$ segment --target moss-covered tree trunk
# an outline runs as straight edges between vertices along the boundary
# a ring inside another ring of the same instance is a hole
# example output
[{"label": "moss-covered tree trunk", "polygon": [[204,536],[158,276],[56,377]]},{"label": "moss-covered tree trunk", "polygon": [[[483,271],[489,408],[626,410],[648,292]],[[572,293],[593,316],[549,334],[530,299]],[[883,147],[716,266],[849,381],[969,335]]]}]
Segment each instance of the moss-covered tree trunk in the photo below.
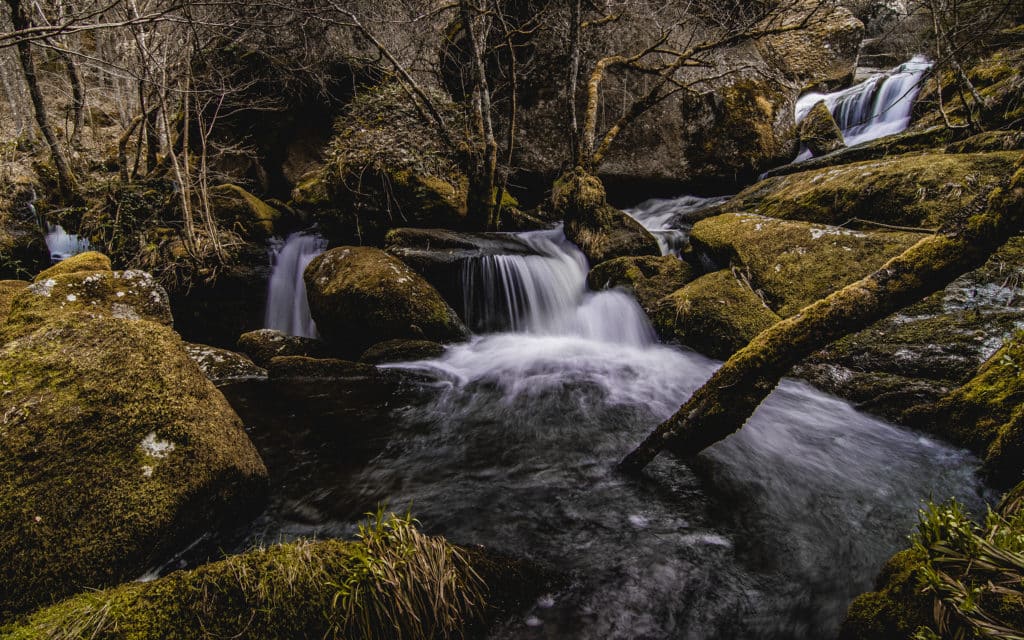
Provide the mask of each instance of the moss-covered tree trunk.
[{"label": "moss-covered tree trunk", "polygon": [[1016,173],[999,188],[965,208],[940,233],[923,239],[870,275],[803,309],[799,313],[768,328],[732,357],[670,418],[662,424],[637,448],[620,463],[620,468],[631,473],[641,470],[666,447],[683,456],[692,456],[738,430],[794,364],[826,345],[850,333],[857,331],[913,302],[943,288],[960,275],[982,265],[988,257],[1012,235],[1019,232],[1024,218],[1024,159],[1023,155],[1015,168]]}]

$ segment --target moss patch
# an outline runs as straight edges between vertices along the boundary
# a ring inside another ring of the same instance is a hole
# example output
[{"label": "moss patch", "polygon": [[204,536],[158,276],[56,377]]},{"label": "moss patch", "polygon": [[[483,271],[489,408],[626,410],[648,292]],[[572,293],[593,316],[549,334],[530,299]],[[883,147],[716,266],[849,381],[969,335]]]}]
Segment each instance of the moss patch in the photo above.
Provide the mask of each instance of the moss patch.
[{"label": "moss patch", "polygon": [[861,232],[835,227],[780,220],[752,214],[724,214],[698,222],[692,229],[691,242],[696,250],[707,252],[722,264],[733,264],[749,270],[752,285],[763,291],[770,306],[782,317],[790,316],[809,304],[873,272],[889,259],[897,255],[920,239],[920,234],[893,232]]},{"label": "moss patch", "polygon": [[239,186],[232,184],[223,184],[210,189],[210,202],[213,213],[218,221],[244,238],[256,240],[263,240],[275,235],[276,227],[282,215],[280,211]]},{"label": "moss patch", "polygon": [[367,247],[340,247],[322,254],[312,261],[305,271],[305,279],[311,312],[324,339],[341,352],[356,357],[373,344],[392,339],[424,339],[446,342],[464,338],[469,334],[455,313],[429,283],[402,262],[378,249]]},{"label": "moss patch", "polygon": [[445,349],[441,344],[432,341],[416,340],[390,340],[373,345],[360,356],[360,362],[379,364],[393,362],[405,362],[437,358],[443,354]]},{"label": "moss patch", "polygon": [[9,408],[0,438],[0,551],[0,574],[6,587],[0,594],[0,616],[25,611],[87,588],[107,586],[135,578],[219,523],[238,523],[260,499],[266,471],[234,411],[186,353],[179,337],[170,328],[154,323],[67,313],[0,349],[0,392]]},{"label": "moss patch", "polygon": [[4,323],[11,309],[12,304],[15,297],[32,283],[18,280],[0,280],[0,326]]},{"label": "moss patch", "polygon": [[662,339],[687,345],[709,356],[724,359],[748,344],[753,337],[780,320],[745,283],[740,282],[730,270],[723,270],[701,277],[659,301],[652,319],[655,327]]},{"label": "moss patch", "polygon": [[68,258],[41,272],[34,278],[34,282],[40,282],[59,275],[83,272],[112,271],[111,262],[107,255],[94,251],[88,251]]},{"label": "moss patch", "polygon": [[860,162],[766,179],[746,189],[724,206],[723,210],[755,213],[777,218],[832,224],[843,224],[855,218],[892,225],[935,228],[948,221],[975,197],[996,185],[1011,170],[1020,153],[1001,152],[980,154],[926,154]]}]

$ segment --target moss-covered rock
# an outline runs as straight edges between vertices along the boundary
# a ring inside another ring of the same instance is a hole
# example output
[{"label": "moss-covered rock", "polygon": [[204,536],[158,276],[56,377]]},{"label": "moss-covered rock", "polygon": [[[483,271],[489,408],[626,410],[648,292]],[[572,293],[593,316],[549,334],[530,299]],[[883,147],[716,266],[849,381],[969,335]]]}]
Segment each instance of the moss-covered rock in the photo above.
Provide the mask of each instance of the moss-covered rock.
[{"label": "moss-covered rock", "polygon": [[726,205],[726,210],[756,213],[772,217],[830,224],[843,224],[855,218],[892,225],[937,228],[950,219],[975,197],[993,187],[1010,172],[1020,153],[1001,152],[981,154],[925,154],[862,162],[766,179],[744,190]]},{"label": "moss-covered rock", "polygon": [[0,392],[6,408],[4,428],[0,433],[0,555],[0,572],[5,588],[0,591],[0,617],[44,605],[87,588],[105,587],[135,578],[222,522],[235,525],[259,504],[267,472],[236,414],[187,354],[179,337],[170,328],[151,322],[65,313],[0,349]]},{"label": "moss-covered rock", "polygon": [[840,640],[909,640],[919,627],[926,626],[931,622],[931,601],[917,593],[917,574],[925,561],[919,554],[909,549],[898,553],[887,562],[877,579],[876,590],[857,597],[850,606],[839,636]]},{"label": "moss-covered rock", "polygon": [[0,325],[2,325],[10,311],[14,298],[31,284],[27,281],[13,280],[0,280]]},{"label": "moss-covered rock", "polygon": [[687,263],[673,256],[656,256],[623,257],[610,260],[597,265],[588,273],[587,282],[589,289],[600,290],[615,287],[624,287],[631,290],[644,310],[651,316],[657,307],[660,300],[681,288],[696,277],[694,269]]},{"label": "moss-covered rock", "polygon": [[110,272],[112,268],[110,259],[104,254],[94,251],[87,251],[61,261],[37,274],[34,279],[36,283],[61,275],[83,272],[94,272],[103,271]]},{"label": "moss-covered rock", "polygon": [[800,142],[810,150],[813,156],[821,156],[838,150],[846,146],[844,137],[841,130],[835,121],[825,101],[818,101],[809,111],[799,125],[798,137]]},{"label": "moss-covered rock", "polygon": [[297,378],[310,379],[329,379],[360,378],[373,375],[377,372],[373,365],[361,362],[336,358],[321,358],[302,356],[279,356],[272,358],[266,366],[271,379]]},{"label": "moss-covered rock", "polygon": [[219,223],[236,232],[244,238],[254,240],[264,240],[276,234],[277,226],[283,216],[280,211],[238,185],[224,184],[210,188],[210,203],[213,214]]},{"label": "moss-covered rock", "polygon": [[373,345],[360,356],[360,361],[371,364],[377,364],[432,359],[441,356],[445,350],[444,346],[436,342],[421,340],[390,340]]},{"label": "moss-covered rock", "polygon": [[232,351],[206,345],[191,343],[185,343],[185,349],[189,356],[200,368],[207,378],[217,386],[221,386],[243,381],[265,379],[268,372],[254,363],[246,356]]},{"label": "moss-covered rock", "polygon": [[659,301],[652,318],[655,328],[664,341],[675,341],[712,357],[725,359],[744,346],[755,336],[779,320],[778,316],[772,312],[746,283],[740,282],[731,270],[722,270],[698,278],[681,289]]},{"label": "moss-covered rock", "polygon": [[522,590],[534,596],[545,586],[536,571],[523,570],[522,563],[498,564],[477,550],[457,548],[440,538],[424,536],[405,519],[391,518],[363,528],[358,540],[299,541],[265,548],[259,548],[187,571],[177,571],[152,582],[128,584],[105,591],[85,593],[37,613],[18,624],[9,626],[4,638],[11,640],[45,637],[85,637],[108,640],[176,640],[238,637],[260,640],[286,640],[296,638],[340,639],[433,638],[459,637],[481,621],[491,621],[510,604],[504,594]]},{"label": "moss-covered rock", "polygon": [[367,247],[339,247],[320,255],[310,263],[304,274],[311,313],[323,338],[337,350],[357,356],[374,344],[391,339],[424,339],[447,342],[464,338],[469,334],[454,311],[428,282],[402,262],[378,249]]},{"label": "moss-covered rock", "polygon": [[0,325],[0,341],[6,341],[30,333],[42,323],[58,315],[83,312],[95,317],[108,317],[128,319],[144,319],[167,325],[173,324],[168,295],[161,285],[147,272],[132,270],[120,272],[75,270],[70,272],[60,273],[38,280],[15,297],[5,324]]},{"label": "moss-covered rock", "polygon": [[945,149],[946,153],[952,153],[956,154],[1007,151],[1024,149],[1024,131],[1016,130],[1000,130],[998,131],[989,131],[978,134],[961,141],[951,143]]},{"label": "moss-covered rock", "polygon": [[623,212],[608,204],[604,187],[599,178],[578,168],[572,172],[564,175],[555,182],[552,189],[552,204],[554,213],[564,221],[564,230],[566,237],[580,248],[593,265],[618,257],[662,254],[657,241],[644,227]]},{"label": "moss-covered rock", "polygon": [[725,214],[699,221],[691,230],[691,242],[696,250],[709,254],[720,264],[732,264],[749,270],[751,284],[764,293],[770,306],[782,317],[793,315],[803,307],[873,272],[921,238],[920,234],[897,232],[863,232],[837,227],[774,219],[754,214]]},{"label": "moss-covered rock", "polygon": [[320,340],[288,335],[278,330],[268,329],[259,329],[241,335],[238,340],[237,346],[239,350],[246,354],[259,366],[266,366],[272,358],[280,356],[297,356],[320,357],[327,355],[327,346]]}]

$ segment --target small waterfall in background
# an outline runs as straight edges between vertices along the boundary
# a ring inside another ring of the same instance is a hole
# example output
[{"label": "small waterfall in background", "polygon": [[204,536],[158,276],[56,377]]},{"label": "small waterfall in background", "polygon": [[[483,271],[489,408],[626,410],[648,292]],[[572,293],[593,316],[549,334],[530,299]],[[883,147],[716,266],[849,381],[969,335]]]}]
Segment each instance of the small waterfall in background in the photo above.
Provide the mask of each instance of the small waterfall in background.
[{"label": "small waterfall in background", "polygon": [[689,236],[688,232],[696,220],[696,213],[727,201],[730,196],[706,198],[690,195],[686,195],[677,198],[665,199],[656,198],[650,199],[624,211],[655,236],[663,255],[680,255],[688,243]]},{"label": "small waterfall in background", "polygon": [[[923,56],[916,56],[909,61],[885,73],[870,78],[852,87],[833,93],[810,93],[800,97],[795,108],[796,123],[800,122],[815,104],[822,100],[826,102],[844,136],[847,145],[851,146],[904,131],[910,124],[912,106],[920,90],[923,79],[933,65]],[[802,150],[796,161],[806,160],[812,156],[808,150]]]},{"label": "small waterfall in background", "polygon": [[285,241],[272,245],[271,252],[272,271],[269,283],[264,327],[279,330],[290,335],[313,338],[318,336],[315,324],[312,319],[306,295],[306,289],[303,277],[304,270],[314,258],[325,251],[327,247],[327,240],[315,234],[307,232],[299,232],[289,235]]},{"label": "small waterfall in background", "polygon": [[51,261],[56,263],[78,254],[91,250],[91,246],[87,239],[81,238],[75,234],[69,234],[59,225],[47,225],[48,231],[45,237],[45,242],[50,253]]}]

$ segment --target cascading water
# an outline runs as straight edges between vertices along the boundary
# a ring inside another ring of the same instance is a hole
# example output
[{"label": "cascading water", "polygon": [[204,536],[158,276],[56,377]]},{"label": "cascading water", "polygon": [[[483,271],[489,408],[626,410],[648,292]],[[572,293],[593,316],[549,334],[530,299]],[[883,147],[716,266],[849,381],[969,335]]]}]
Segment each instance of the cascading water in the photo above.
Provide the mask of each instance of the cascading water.
[{"label": "cascading water", "polygon": [[[439,359],[391,365],[391,374],[411,376],[397,392],[339,386],[328,395],[348,394],[350,404],[331,411],[345,429],[333,429],[330,420],[306,416],[291,402],[276,416],[266,409],[267,392],[253,393],[252,404],[234,400],[277,477],[271,504],[253,538],[269,540],[299,536],[350,537],[361,514],[381,503],[399,511],[410,507],[428,530],[463,544],[479,544],[546,564],[570,579],[564,590],[540,598],[530,610],[495,632],[492,638],[834,638],[850,599],[868,589],[886,557],[904,545],[922,499],[955,496],[974,508],[981,502],[975,459],[966,454],[855,411],[851,406],[798,381],[784,381],[740,431],[687,464],[664,455],[647,468],[645,480],[620,477],[614,464],[709,377],[718,364],[694,353],[660,345],[635,301],[621,291],[586,292],[585,259],[557,230],[520,235],[539,255],[480,258],[466,272],[473,299],[478,325],[501,325],[513,331],[483,335],[449,348]],[[378,439],[355,463],[348,433],[361,430]],[[341,441],[333,447],[323,441],[336,431]]]},{"label": "cascading water", "polygon": [[317,337],[317,331],[309,309],[303,277],[304,270],[312,260],[326,249],[328,241],[317,235],[306,232],[291,233],[284,242],[271,247],[272,272],[269,282],[264,327],[279,330],[287,334],[303,337]]},{"label": "cascading water", "polygon": [[75,234],[69,234],[59,225],[48,225],[48,232],[45,237],[45,241],[51,257],[51,261],[55,263],[81,253],[91,250],[91,246],[87,239],[81,238]]},{"label": "cascading water", "polygon": [[663,255],[680,255],[687,245],[689,236],[688,231],[694,222],[696,214],[703,210],[727,201],[729,196],[706,198],[690,195],[680,197],[668,199],[650,199],[624,211],[653,234],[658,243]]},{"label": "cascading water", "polygon": [[[874,76],[850,88],[829,94],[811,93],[804,95],[796,102],[795,115],[798,123],[805,117],[812,107],[820,101],[825,101],[843,134],[847,145],[851,146],[904,131],[910,124],[912,106],[920,90],[924,77],[931,68],[931,64],[924,56],[916,56],[909,61],[884,74]],[[810,151],[803,150],[796,161],[804,160],[810,157]]]}]

